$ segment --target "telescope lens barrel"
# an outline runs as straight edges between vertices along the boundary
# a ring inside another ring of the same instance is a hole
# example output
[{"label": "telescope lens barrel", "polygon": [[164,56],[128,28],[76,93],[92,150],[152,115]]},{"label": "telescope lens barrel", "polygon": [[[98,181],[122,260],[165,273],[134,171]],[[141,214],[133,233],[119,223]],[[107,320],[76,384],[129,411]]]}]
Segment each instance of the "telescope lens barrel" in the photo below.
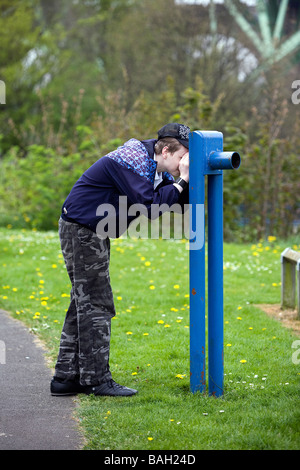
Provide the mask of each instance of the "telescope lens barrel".
[{"label": "telescope lens barrel", "polygon": [[239,153],[235,152],[212,152],[209,157],[208,161],[210,168],[214,170],[237,169],[239,168],[241,161],[241,159]]}]

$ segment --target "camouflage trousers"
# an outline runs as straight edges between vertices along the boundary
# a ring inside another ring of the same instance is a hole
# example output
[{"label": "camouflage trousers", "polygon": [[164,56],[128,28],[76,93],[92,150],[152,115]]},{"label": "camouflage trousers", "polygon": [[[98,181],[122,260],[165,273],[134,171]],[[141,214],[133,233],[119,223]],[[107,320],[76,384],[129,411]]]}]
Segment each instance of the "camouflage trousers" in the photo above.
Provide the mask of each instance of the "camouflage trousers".
[{"label": "camouflage trousers", "polygon": [[79,380],[82,385],[97,385],[112,379],[109,367],[110,338],[111,334],[111,319],[115,314],[115,310],[110,282],[109,271],[110,243],[109,238],[101,239],[93,232],[88,229],[77,224],[59,219],[59,234],[63,256],[72,287],[70,297],[70,304],[65,319],[62,331],[58,356],[55,368],[55,377],[67,380]]}]

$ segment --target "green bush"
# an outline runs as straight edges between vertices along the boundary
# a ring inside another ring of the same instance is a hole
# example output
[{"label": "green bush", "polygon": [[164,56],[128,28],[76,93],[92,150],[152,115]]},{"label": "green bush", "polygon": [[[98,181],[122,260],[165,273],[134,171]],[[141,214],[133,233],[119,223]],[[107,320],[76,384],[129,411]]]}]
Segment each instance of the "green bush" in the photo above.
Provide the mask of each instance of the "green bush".
[{"label": "green bush", "polygon": [[84,158],[78,153],[66,156],[59,155],[54,150],[37,145],[28,146],[28,152],[25,158],[20,158],[18,148],[12,148],[3,159],[1,166],[1,186],[0,190],[1,204],[1,213],[0,224],[16,227],[27,227],[48,230],[56,227],[63,202],[75,182],[90,164],[88,158]]}]

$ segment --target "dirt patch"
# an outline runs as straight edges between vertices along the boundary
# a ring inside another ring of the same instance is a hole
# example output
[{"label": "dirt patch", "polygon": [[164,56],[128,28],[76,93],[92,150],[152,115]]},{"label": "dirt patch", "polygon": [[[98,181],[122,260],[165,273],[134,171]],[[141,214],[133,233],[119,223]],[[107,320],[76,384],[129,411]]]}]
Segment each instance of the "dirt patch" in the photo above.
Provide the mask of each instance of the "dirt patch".
[{"label": "dirt patch", "polygon": [[297,315],[297,309],[282,309],[280,304],[260,304],[255,306],[259,307],[262,310],[268,315],[274,318],[282,323],[286,327],[292,329],[294,333],[300,336],[300,321]]}]

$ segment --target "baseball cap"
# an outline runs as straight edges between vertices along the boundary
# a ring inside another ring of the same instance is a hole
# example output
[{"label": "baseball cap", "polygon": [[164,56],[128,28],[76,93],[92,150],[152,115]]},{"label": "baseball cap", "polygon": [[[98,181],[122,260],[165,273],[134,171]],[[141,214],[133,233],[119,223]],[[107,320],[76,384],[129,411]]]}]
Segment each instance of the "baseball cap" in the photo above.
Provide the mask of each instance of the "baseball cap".
[{"label": "baseball cap", "polygon": [[184,146],[188,149],[189,147],[189,140],[190,128],[182,124],[176,123],[169,123],[162,127],[158,132],[158,140],[159,140],[165,137],[172,137],[176,139]]}]

